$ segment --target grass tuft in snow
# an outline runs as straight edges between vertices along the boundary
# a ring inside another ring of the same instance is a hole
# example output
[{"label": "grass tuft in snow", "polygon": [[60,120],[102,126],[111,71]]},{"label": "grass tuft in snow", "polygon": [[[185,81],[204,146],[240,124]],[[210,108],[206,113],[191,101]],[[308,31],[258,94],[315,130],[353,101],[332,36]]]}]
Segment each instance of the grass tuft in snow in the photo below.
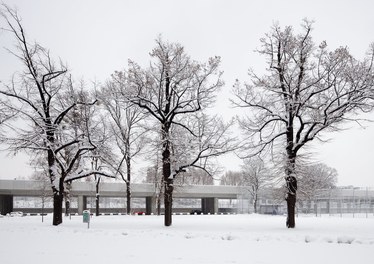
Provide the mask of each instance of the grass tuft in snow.
[{"label": "grass tuft in snow", "polygon": [[352,244],[352,243],[355,239],[355,238],[347,236],[341,236],[337,238],[337,243],[340,244]]},{"label": "grass tuft in snow", "polygon": [[231,234],[226,235],[222,236],[221,237],[222,240],[226,240],[231,241],[235,239]]}]

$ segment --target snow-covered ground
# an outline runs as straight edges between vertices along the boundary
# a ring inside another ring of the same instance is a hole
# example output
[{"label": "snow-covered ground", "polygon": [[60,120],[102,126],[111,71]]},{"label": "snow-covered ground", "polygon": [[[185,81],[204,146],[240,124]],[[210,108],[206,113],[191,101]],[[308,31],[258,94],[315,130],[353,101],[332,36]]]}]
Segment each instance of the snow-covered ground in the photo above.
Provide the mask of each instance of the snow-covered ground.
[{"label": "snow-covered ground", "polygon": [[285,216],[245,215],[174,215],[172,227],[163,227],[163,216],[101,216],[92,218],[89,230],[82,220],[82,216],[74,216],[70,219],[65,217],[63,224],[56,227],[51,225],[51,216],[47,216],[42,224],[40,216],[12,217],[0,217],[0,258],[2,264],[25,264],[32,263],[45,264],[94,263],[103,264],[126,263],[130,264],[143,263],[191,264],[208,263],[216,264],[225,263],[270,263],[292,263],[315,264],[336,263],[341,264],[374,263],[374,218],[352,218],[299,216],[296,220],[297,225],[295,229],[285,229]]}]

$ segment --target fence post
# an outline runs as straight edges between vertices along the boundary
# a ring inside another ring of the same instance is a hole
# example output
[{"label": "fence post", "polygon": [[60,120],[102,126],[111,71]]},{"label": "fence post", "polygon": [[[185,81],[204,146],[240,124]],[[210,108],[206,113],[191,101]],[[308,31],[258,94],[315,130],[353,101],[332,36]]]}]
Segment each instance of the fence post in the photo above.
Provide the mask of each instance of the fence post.
[{"label": "fence post", "polygon": [[365,209],[366,214],[366,218],[368,218],[368,208],[369,204],[368,195],[368,187],[366,187],[366,200],[365,198],[366,202]]},{"label": "fence post", "polygon": [[353,214],[353,218],[355,218],[355,187],[353,187],[353,204],[352,208]]}]

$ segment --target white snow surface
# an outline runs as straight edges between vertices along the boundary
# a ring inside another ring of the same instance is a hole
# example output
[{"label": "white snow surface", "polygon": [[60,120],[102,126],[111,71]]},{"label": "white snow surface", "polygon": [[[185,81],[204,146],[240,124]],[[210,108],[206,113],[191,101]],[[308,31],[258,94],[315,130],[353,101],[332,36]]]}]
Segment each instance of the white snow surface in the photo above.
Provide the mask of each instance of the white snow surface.
[{"label": "white snow surface", "polygon": [[52,226],[52,218],[49,214],[42,224],[40,216],[12,217],[0,217],[0,248],[1,264],[35,263],[42,264],[90,263],[128,263],[132,264],[143,263],[193,264],[206,263],[218,264],[222,263],[257,263],[261,264],[288,263],[291,258],[293,263],[313,264],[336,263],[340,264],[367,263],[374,263],[374,217],[348,218],[336,216],[325,217],[299,216],[296,220],[296,229],[286,229],[284,216],[246,215],[174,215],[172,227],[163,227],[163,216],[92,216],[89,229],[80,216],[65,218],[62,225]]}]

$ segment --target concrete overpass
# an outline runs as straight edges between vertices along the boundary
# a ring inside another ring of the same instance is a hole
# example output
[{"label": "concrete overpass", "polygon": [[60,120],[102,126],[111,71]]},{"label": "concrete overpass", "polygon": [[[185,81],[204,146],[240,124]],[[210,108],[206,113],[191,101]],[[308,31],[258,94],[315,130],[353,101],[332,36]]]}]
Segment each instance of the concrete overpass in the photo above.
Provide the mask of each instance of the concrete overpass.
[{"label": "concrete overpass", "polygon": [[[227,186],[175,186],[174,198],[197,198],[201,199],[202,209],[203,213],[218,213],[218,199],[237,199],[240,194],[244,191],[243,187]],[[52,195],[51,188],[43,182],[39,181],[21,180],[0,180],[0,213],[5,214],[13,211],[13,197],[18,196],[30,196],[39,197]],[[87,197],[95,197],[95,184],[91,182],[73,182],[71,191],[71,195],[78,198],[78,213],[82,213],[87,207]],[[155,209],[155,196],[156,192],[154,184],[139,184],[133,183],[131,186],[132,198],[146,198],[146,213],[150,214]],[[101,197],[126,197],[126,185],[122,182],[101,182],[99,192]]]},{"label": "concrete overpass", "polygon": [[[248,187],[224,186],[194,186],[175,186],[174,198],[190,198],[201,199],[201,208],[204,213],[218,213],[218,199],[236,199],[240,200],[247,199],[251,199],[247,191]],[[361,204],[367,208],[366,210],[374,213],[374,189],[359,189],[355,188],[348,189],[319,190],[314,200],[314,207],[318,201],[326,203],[324,211],[329,212],[331,208],[335,206],[337,211],[347,211],[355,209],[357,206],[361,209]],[[14,197],[21,196],[28,196],[39,197],[52,195],[50,186],[40,181],[18,180],[0,180],[0,214],[5,214],[13,211],[13,203]],[[78,205],[77,211],[81,214],[87,207],[87,198],[95,197],[95,183],[91,182],[73,182],[71,193],[72,197],[77,197]],[[155,212],[156,202],[156,193],[154,184],[138,184],[132,183],[132,198],[145,198],[146,212],[148,214]],[[126,185],[122,182],[105,182],[100,184],[100,197],[126,197]],[[259,197],[272,200],[272,190],[267,189],[260,192]],[[303,205],[299,205],[299,209],[309,211],[311,206],[308,202]]]}]

